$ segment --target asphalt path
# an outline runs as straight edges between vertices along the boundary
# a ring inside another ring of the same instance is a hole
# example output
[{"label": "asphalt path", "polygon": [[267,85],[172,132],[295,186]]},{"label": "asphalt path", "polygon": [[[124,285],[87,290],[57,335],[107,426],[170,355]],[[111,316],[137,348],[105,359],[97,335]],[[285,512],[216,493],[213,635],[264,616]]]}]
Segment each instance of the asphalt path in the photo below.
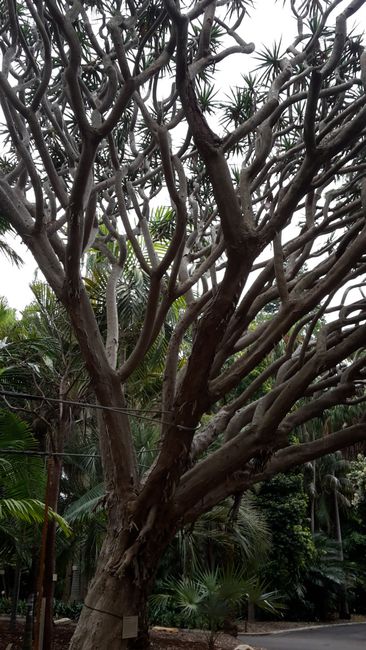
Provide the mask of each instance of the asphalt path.
[{"label": "asphalt path", "polygon": [[247,644],[251,646],[264,648],[267,650],[321,650],[325,649],[338,650],[366,650],[366,624],[354,624],[350,625],[340,625],[315,629],[268,635],[259,635],[253,636],[245,635],[238,638],[238,643]]}]

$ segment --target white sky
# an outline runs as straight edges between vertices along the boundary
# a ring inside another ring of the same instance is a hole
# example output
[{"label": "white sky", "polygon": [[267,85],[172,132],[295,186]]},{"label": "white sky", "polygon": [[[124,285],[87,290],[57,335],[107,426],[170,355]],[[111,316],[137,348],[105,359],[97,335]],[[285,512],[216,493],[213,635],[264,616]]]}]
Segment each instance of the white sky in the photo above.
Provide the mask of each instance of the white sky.
[{"label": "white sky", "polygon": [[[241,30],[242,37],[248,42],[254,42],[257,50],[261,48],[261,44],[271,45],[281,37],[284,48],[291,43],[294,37],[296,27],[288,6],[284,8],[282,0],[256,0],[255,8],[251,10],[251,18],[246,20]],[[7,260],[4,256],[0,254],[0,295],[7,298],[9,306],[21,310],[32,300],[32,294],[28,285],[34,280],[37,267],[31,255],[25,246],[18,240],[12,238],[9,242],[21,256],[25,263],[22,268],[18,269]],[[228,90],[239,82],[241,74],[248,71],[250,67],[250,57],[241,55],[231,57],[228,66],[224,69],[219,70],[217,79],[223,90]],[[348,31],[356,23],[360,31],[366,29],[366,5],[356,15],[355,19],[350,21]],[[344,0],[336,9],[333,15],[332,23],[344,7],[348,5],[350,0]]]}]

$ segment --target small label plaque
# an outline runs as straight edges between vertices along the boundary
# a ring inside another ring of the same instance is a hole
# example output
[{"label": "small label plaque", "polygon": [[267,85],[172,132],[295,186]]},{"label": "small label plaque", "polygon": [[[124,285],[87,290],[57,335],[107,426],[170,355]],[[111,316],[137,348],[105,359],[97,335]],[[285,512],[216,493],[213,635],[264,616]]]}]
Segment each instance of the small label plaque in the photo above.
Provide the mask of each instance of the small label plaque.
[{"label": "small label plaque", "polygon": [[138,616],[123,616],[123,626],[122,637],[123,639],[134,638],[138,637]]}]

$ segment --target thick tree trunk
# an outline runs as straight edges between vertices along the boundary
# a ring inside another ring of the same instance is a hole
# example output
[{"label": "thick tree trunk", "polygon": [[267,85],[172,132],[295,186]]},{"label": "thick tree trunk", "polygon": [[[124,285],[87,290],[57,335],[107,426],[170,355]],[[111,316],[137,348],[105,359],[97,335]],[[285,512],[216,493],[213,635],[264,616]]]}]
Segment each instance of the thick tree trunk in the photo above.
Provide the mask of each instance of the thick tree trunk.
[{"label": "thick tree trunk", "polygon": [[[125,570],[123,576],[112,575],[109,567],[120,560],[123,549],[121,549],[112,533],[108,533],[99,558],[97,570],[89,588],[79,622],[70,645],[70,650],[124,650],[128,648],[148,648],[147,599],[155,577],[156,565],[158,560],[157,547],[153,542],[149,542],[153,551],[149,553],[144,552],[137,556]],[[138,616],[138,639],[123,640],[123,617]]]}]

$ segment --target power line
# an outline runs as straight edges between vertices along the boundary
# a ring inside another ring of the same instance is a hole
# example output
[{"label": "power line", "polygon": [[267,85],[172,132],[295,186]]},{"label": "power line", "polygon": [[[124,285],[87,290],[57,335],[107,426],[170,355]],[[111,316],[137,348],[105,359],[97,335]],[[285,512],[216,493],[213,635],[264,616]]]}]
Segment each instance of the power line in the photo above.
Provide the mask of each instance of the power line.
[{"label": "power line", "polygon": [[158,409],[136,409],[128,407],[112,407],[99,404],[95,404],[87,402],[83,402],[63,399],[46,396],[35,395],[21,392],[4,390],[0,389],[0,395],[8,397],[14,397],[40,401],[45,401],[70,405],[84,407],[120,412],[130,414],[143,412],[160,414],[163,413],[171,413],[171,411],[165,411]]},{"label": "power line", "polygon": [[[72,457],[101,458],[101,454],[91,454],[68,452],[67,451],[61,452],[45,452],[34,450],[28,450],[2,449],[0,447],[0,454],[7,455],[18,455],[27,457],[31,456],[40,457]],[[150,469],[152,464],[148,465],[138,461],[138,466],[143,468]]]},{"label": "power line", "polygon": [[[80,457],[101,458],[101,455],[98,453],[81,453],[64,451],[62,452],[51,452],[35,450],[23,450],[8,448],[4,449],[0,448],[0,454],[11,455],[35,456],[46,457],[56,457],[63,456],[76,457]],[[140,454],[148,453],[151,451],[160,451],[160,448],[152,448],[148,450],[139,450],[135,453]]]},{"label": "power line", "polygon": [[[37,401],[44,401],[52,403],[64,404],[86,408],[96,409],[115,412],[120,412],[135,418],[152,422],[155,424],[159,423],[168,426],[172,423],[161,420],[158,423],[157,419],[143,415],[139,415],[139,413],[146,413],[168,414],[173,412],[169,411],[146,409],[136,409],[120,407],[114,407],[91,403],[68,400],[57,398],[13,391],[0,390],[0,396],[27,399]],[[196,431],[200,425],[193,427],[189,427],[182,425],[176,425],[177,429],[189,431]]]},{"label": "power line", "polygon": [[26,450],[8,449],[10,448],[2,449],[0,447],[0,454],[11,455],[35,456],[46,457],[58,457],[62,456],[79,457],[95,457],[99,458],[102,456],[99,454],[91,454],[68,452],[67,451],[61,452],[47,452],[35,450]]}]

